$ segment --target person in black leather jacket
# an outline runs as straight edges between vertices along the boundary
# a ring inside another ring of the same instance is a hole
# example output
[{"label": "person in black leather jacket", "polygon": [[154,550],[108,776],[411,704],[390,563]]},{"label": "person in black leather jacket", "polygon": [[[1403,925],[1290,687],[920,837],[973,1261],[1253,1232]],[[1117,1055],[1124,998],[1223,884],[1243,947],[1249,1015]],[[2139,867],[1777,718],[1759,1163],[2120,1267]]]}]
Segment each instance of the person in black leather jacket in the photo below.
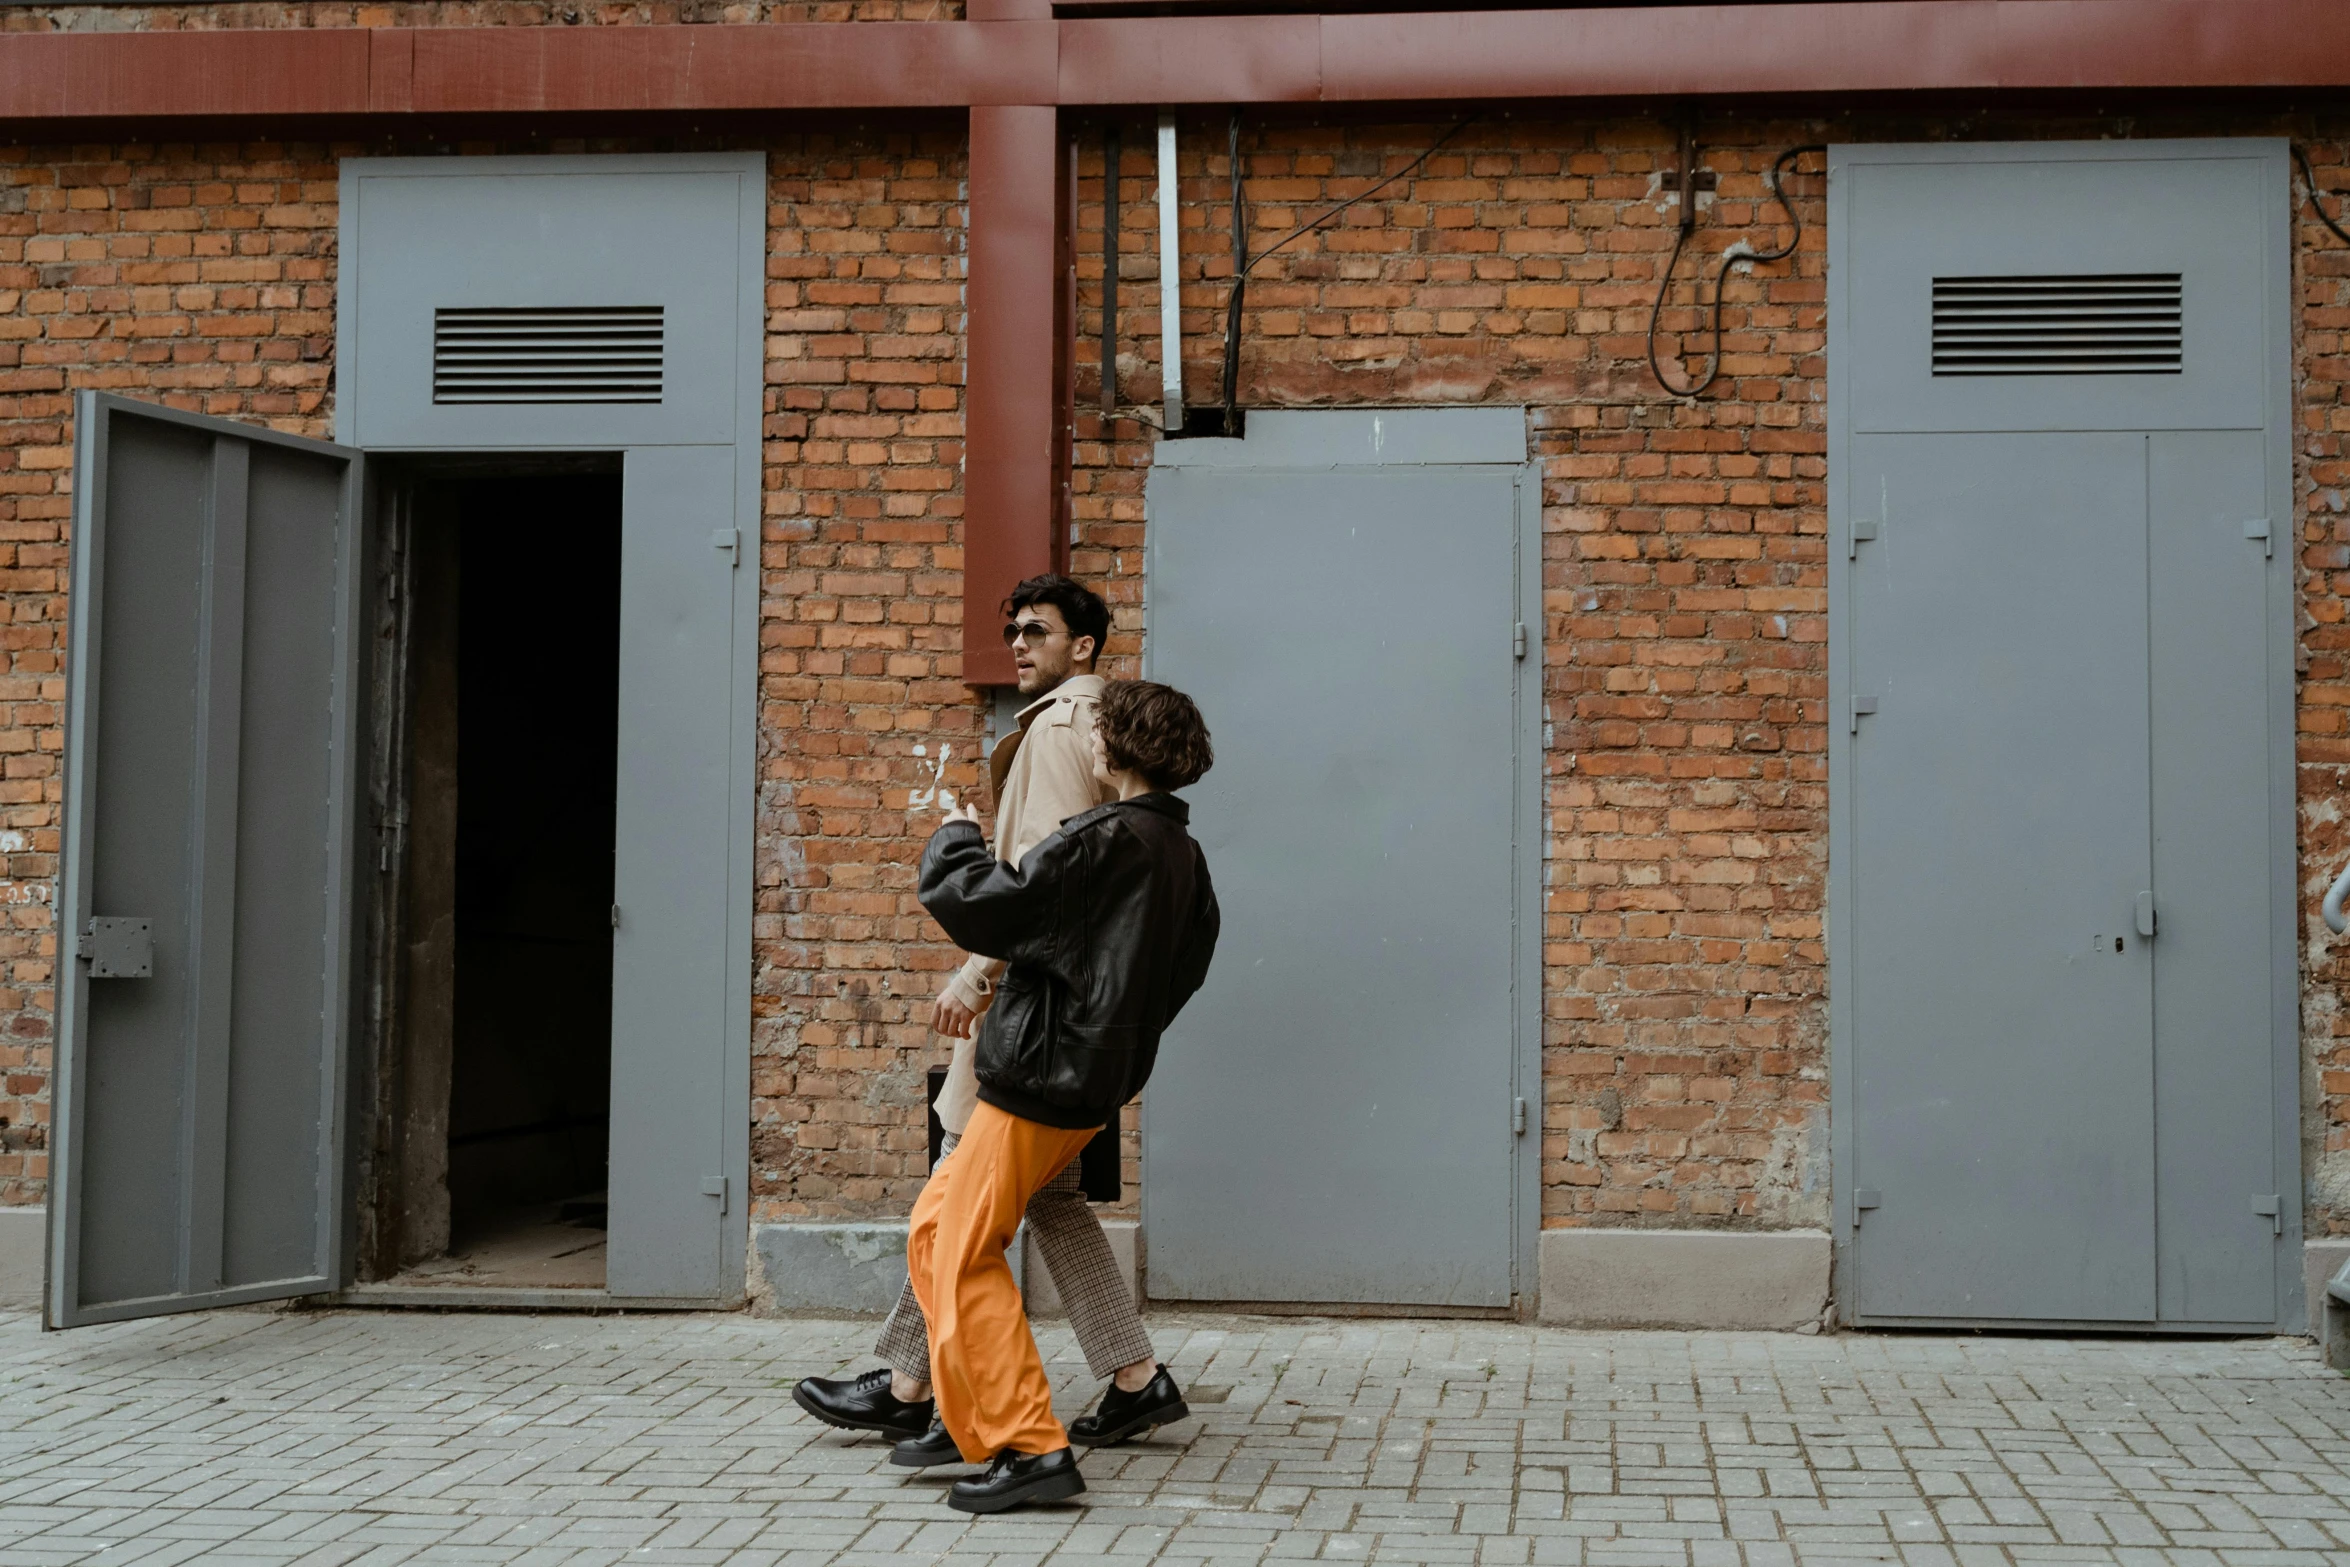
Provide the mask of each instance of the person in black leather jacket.
[{"label": "person in black leather jacket", "polygon": [[1177,795],[1148,785],[1140,792],[1070,818],[1015,867],[990,855],[975,824],[950,822],[933,837],[921,862],[920,897],[924,907],[964,950],[1011,961],[981,1030],[975,1066],[982,1100],[1027,1120],[1069,1129],[1101,1127],[1141,1090],[1153,1067],[1160,1033],[1203,982],[1218,932],[1218,913],[1203,854],[1188,834],[1189,807]]},{"label": "person in black leather jacket", "polygon": [[[978,1036],[975,1066],[981,1103],[956,1150],[938,1165],[916,1205],[908,1239],[908,1268],[930,1329],[936,1411],[965,1461],[991,1463],[986,1473],[950,1488],[950,1506],[980,1513],[1074,1495],[1084,1490],[1004,1256],[1028,1199],[1146,1084],[1163,1030],[1206,978],[1220,919],[1204,856],[1187,831],[1189,807],[1170,791],[1193,782],[1213,764],[1209,736],[1194,704],[1178,690],[1145,682],[1114,682],[1104,690],[1095,724],[1096,769],[1118,799],[1070,818],[1014,866],[989,853],[973,812],[959,810],[933,835],[921,859],[921,903],[963,950],[1010,963]],[[1161,1421],[1188,1413],[1176,1400]]]}]

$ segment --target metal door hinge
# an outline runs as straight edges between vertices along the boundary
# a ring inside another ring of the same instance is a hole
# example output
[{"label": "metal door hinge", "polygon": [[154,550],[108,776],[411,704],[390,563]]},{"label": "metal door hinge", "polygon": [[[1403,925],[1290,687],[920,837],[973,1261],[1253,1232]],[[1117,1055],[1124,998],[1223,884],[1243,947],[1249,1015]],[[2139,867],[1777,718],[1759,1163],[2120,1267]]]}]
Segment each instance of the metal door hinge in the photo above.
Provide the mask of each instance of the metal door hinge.
[{"label": "metal door hinge", "polygon": [[1877,540],[1879,533],[1879,524],[1873,520],[1859,520],[1852,523],[1848,540],[1848,559],[1856,559],[1860,543]]},{"label": "metal door hinge", "polygon": [[87,919],[76,943],[76,957],[88,963],[90,978],[145,978],[153,976],[153,920],[145,918],[93,917]]},{"label": "metal door hinge", "polygon": [[717,1197],[720,1215],[725,1215],[728,1211],[729,1178],[722,1175],[712,1175],[703,1177],[701,1184],[702,1194]]},{"label": "metal door hinge", "polygon": [[1860,720],[1863,716],[1876,713],[1878,709],[1878,698],[1874,696],[1860,696],[1850,699],[1850,732],[1857,735],[1860,725]]},{"label": "metal door hinge", "polygon": [[740,566],[740,539],[739,530],[734,528],[722,528],[713,531],[711,540],[713,547],[727,554],[730,567]]},{"label": "metal door hinge", "polygon": [[614,902],[610,910],[610,921],[612,929],[617,930],[621,927],[621,906]]},{"label": "metal door hinge", "polygon": [[1857,1189],[1853,1194],[1852,1205],[1853,1209],[1852,1224],[1855,1230],[1861,1227],[1865,1213],[1881,1207],[1881,1192],[1874,1189]]},{"label": "metal door hinge", "polygon": [[1514,658],[1522,660],[1528,656],[1529,646],[1528,628],[1524,622],[1517,622],[1514,628],[1513,643]]},{"label": "metal door hinge", "polygon": [[1528,1122],[1527,1111],[1527,1103],[1523,1095],[1513,1098],[1512,1125],[1513,1135],[1521,1136],[1525,1134]]},{"label": "metal door hinge", "polygon": [[2137,933],[2144,937],[2154,937],[2157,932],[2157,910],[2153,891],[2147,890],[2138,892],[2135,901],[2135,920]]},{"label": "metal door hinge", "polygon": [[2247,520],[2243,526],[2245,539],[2261,542],[2265,559],[2273,556],[2273,540],[2270,520],[2266,518]]},{"label": "metal door hinge", "polygon": [[2275,1194],[2253,1196],[2250,1204],[2252,1215],[2269,1218],[2272,1225],[2272,1235],[2282,1236],[2282,1210],[2279,1196]]}]

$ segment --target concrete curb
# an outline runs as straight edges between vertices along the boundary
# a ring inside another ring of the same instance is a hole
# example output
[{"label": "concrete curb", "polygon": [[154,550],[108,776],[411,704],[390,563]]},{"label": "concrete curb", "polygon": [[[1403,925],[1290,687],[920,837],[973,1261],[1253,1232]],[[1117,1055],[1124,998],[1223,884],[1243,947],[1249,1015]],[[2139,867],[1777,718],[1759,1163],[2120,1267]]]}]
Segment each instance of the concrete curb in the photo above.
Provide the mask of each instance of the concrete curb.
[{"label": "concrete curb", "polygon": [[1825,1231],[1744,1232],[1601,1229],[1554,1229],[1541,1232],[1539,1321],[1562,1326],[1702,1329],[1793,1330],[1819,1325],[1831,1288],[1832,1240]]}]

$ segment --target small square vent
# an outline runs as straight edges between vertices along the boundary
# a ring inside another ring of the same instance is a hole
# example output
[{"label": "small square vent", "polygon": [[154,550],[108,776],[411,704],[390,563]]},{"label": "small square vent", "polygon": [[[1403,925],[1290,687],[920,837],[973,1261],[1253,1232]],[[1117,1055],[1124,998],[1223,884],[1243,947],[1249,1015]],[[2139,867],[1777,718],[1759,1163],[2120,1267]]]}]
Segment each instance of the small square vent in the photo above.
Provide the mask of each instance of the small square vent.
[{"label": "small square vent", "polygon": [[1932,286],[1932,373],[1936,376],[2174,374],[2182,370],[2182,275],[2150,274],[1936,277]]},{"label": "small square vent", "polygon": [[433,401],[440,404],[519,403],[658,403],[663,393],[664,311],[661,306],[619,307],[444,308],[434,311]]}]

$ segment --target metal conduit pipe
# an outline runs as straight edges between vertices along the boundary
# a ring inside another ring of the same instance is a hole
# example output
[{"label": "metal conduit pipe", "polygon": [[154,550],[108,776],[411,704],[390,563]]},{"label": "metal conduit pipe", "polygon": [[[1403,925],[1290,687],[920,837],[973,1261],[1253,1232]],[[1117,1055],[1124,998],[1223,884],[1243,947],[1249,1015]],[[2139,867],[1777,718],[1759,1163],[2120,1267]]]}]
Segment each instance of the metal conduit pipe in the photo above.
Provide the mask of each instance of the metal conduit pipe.
[{"label": "metal conduit pipe", "polygon": [[2350,929],[2350,915],[2346,915],[2344,905],[2346,899],[2350,899],[2350,867],[2346,867],[2331,885],[2324,899],[2321,910],[2322,916],[2329,929],[2339,935]]},{"label": "metal conduit pipe", "polygon": [[1162,362],[1163,428],[1170,436],[1181,431],[1184,421],[1181,342],[1179,229],[1175,114],[1170,110],[1161,111],[1158,124],[1158,186]]}]

